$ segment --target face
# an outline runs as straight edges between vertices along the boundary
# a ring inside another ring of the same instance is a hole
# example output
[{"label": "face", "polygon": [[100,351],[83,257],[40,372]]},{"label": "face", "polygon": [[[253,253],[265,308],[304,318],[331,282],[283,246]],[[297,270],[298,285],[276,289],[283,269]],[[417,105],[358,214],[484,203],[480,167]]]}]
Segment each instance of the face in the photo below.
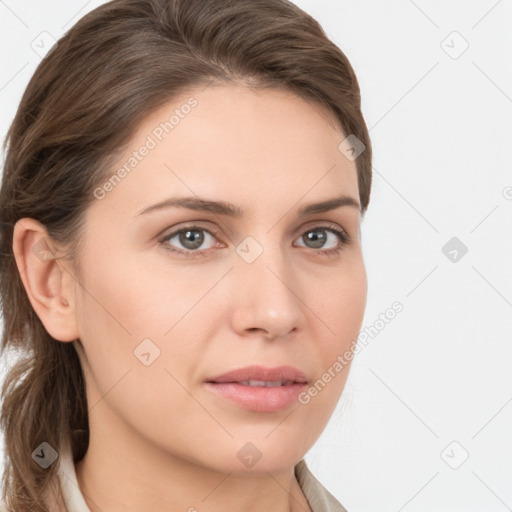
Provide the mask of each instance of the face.
[{"label": "face", "polygon": [[[105,180],[94,192],[97,198],[87,212],[81,257],[81,286],[76,289],[76,312],[81,344],[75,342],[86,375],[91,430],[116,429],[116,437],[130,443],[134,438],[182,459],[222,471],[275,471],[293,466],[309,449],[324,429],[342,392],[350,366],[350,351],[361,327],[366,302],[367,282],[359,236],[360,211],[346,200],[329,208],[304,210],[309,205],[345,196],[359,202],[356,166],[337,149],[345,135],[335,127],[327,112],[284,90],[254,90],[241,86],[226,85],[194,90],[154,112],[142,123]],[[163,202],[191,197],[186,203],[151,208]],[[247,372],[220,378],[225,373],[249,367]],[[261,457],[252,469],[246,456]]]}]

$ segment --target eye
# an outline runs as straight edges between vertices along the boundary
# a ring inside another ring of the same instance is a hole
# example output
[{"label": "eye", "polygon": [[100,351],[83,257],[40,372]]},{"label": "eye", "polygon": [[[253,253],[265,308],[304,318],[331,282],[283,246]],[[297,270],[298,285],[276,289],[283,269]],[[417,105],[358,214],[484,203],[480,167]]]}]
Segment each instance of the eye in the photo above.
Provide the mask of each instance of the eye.
[{"label": "eye", "polygon": [[350,242],[350,237],[343,231],[335,227],[322,225],[313,227],[305,232],[303,234],[298,240],[301,240],[304,244],[303,246],[314,249],[322,249],[317,252],[325,254],[338,254],[344,246]]},{"label": "eye", "polygon": [[[213,243],[213,248],[216,243],[216,234],[200,226],[189,226],[166,235],[158,241],[170,251],[189,256],[203,255],[209,247],[203,248],[205,250],[197,250],[206,242],[207,245]],[[171,247],[177,244],[180,244],[177,248]],[[174,243],[169,243],[174,239],[176,239]],[[180,246],[185,249],[185,250],[179,248]]]},{"label": "eye", "polygon": [[[189,257],[204,256],[212,248],[219,245],[217,238],[219,233],[197,225],[191,225],[167,234],[159,239],[159,243],[168,251]],[[345,231],[331,225],[322,225],[313,227],[304,232],[298,240],[302,241],[304,245],[298,245],[312,249],[317,253],[329,255],[334,255],[339,253],[346,244],[350,243],[351,238]],[[206,247],[202,246],[206,243]]]}]

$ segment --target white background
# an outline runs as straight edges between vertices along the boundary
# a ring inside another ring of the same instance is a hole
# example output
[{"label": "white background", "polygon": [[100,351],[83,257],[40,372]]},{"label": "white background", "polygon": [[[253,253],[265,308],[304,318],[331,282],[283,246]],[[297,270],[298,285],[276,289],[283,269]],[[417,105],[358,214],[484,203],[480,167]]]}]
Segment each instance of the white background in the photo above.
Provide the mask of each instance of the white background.
[{"label": "white background", "polygon": [[[306,458],[311,470],[350,512],[501,511],[512,510],[512,271],[512,168],[506,151],[512,142],[512,0],[459,1],[295,0],[296,4],[314,16],[349,58],[360,81],[365,115],[374,147],[374,173],[370,207],[362,225],[363,248],[369,282],[369,294],[363,328],[370,326],[398,299],[405,309],[368,341],[355,359],[343,397],[326,430]],[[31,46],[43,30],[59,39],[81,16],[104,2],[79,0],[38,1],[32,0],[0,0],[0,137],[4,137],[24,89],[40,59]],[[441,250],[455,236],[469,251],[454,263]]]}]

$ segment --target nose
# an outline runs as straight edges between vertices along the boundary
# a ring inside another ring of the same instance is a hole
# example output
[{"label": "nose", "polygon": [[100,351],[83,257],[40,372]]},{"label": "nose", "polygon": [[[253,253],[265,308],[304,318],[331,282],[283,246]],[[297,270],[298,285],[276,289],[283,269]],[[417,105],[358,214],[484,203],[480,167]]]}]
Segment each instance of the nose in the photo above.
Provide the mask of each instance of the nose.
[{"label": "nose", "polygon": [[305,320],[304,314],[305,304],[304,299],[300,297],[300,278],[289,263],[285,262],[282,252],[278,249],[273,251],[265,250],[252,264],[240,259],[235,263],[236,268],[232,276],[235,280],[233,298],[232,328],[240,337],[259,336],[271,340],[284,338],[293,332],[302,330]]}]

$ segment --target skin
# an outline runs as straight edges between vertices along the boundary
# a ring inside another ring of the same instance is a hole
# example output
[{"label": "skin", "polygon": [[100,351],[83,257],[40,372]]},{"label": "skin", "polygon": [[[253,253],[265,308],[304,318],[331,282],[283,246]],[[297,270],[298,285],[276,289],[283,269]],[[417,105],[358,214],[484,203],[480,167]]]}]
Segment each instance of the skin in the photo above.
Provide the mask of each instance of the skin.
[{"label": "skin", "polygon": [[[324,429],[342,393],[350,366],[346,366],[307,405],[297,404],[280,412],[262,413],[246,410],[205,390],[204,379],[255,363],[267,366],[290,365],[301,369],[313,384],[348,349],[360,330],[367,298],[367,279],[359,237],[360,211],[350,205],[300,218],[296,214],[301,206],[345,194],[359,201],[356,165],[337,149],[345,136],[325,109],[282,89],[256,90],[240,85],[212,85],[176,98],[147,117],[113,166],[111,175],[142,145],[155,128],[192,95],[199,103],[105,198],[95,200],[86,213],[80,281],[69,262],[37,258],[30,249],[44,237],[55,251],[43,225],[27,217],[16,224],[13,245],[17,264],[32,305],[48,332],[58,341],[75,343],[86,378],[91,441],[85,458],[76,465],[79,486],[91,511],[123,512],[168,510],[199,511],[302,511],[310,509],[294,475],[294,465],[305,455]],[[185,195],[227,201],[245,210],[240,218],[173,207],[138,216],[137,212],[169,197]],[[203,229],[218,231],[214,237],[203,231],[202,255],[189,257],[168,251],[166,247],[191,252],[177,234],[160,244],[157,238],[197,223]],[[341,241],[329,230],[323,247],[302,238],[310,229],[321,236],[325,222],[345,231],[352,239],[335,255],[320,254],[319,250],[339,247]],[[134,349],[147,337],[160,349],[160,356],[147,367],[134,355]],[[235,249],[249,235],[264,249],[254,262],[248,264]],[[243,465],[236,454],[248,441],[254,444],[263,456],[251,469]]]}]

